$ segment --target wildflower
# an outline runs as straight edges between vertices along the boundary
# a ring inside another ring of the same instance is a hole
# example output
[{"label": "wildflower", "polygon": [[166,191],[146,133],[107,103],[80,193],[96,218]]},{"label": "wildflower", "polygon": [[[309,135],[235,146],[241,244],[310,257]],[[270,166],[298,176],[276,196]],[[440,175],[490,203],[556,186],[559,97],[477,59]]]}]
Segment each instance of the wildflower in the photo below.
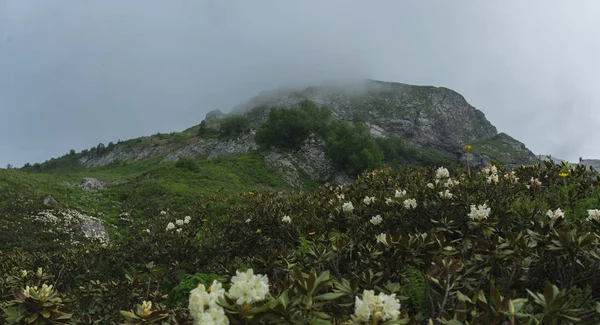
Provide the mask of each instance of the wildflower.
[{"label": "wildflower", "polygon": [[216,303],[220,297],[224,296],[224,289],[222,289],[221,284],[215,280],[209,288],[207,293],[203,284],[199,284],[197,288],[193,289],[190,293],[189,308],[190,313],[198,324],[229,324],[229,319],[225,316],[224,309]]},{"label": "wildflower", "polygon": [[169,222],[166,228],[167,231],[173,230],[175,227],[175,225],[171,222]]},{"label": "wildflower", "polygon": [[560,173],[559,175],[560,177],[564,177],[568,176],[568,174],[563,172],[564,173]]},{"label": "wildflower", "polygon": [[445,191],[441,192],[439,192],[439,196],[444,199],[450,199],[454,196],[453,195],[447,188]]},{"label": "wildflower", "polygon": [[443,185],[444,185],[444,187],[450,188],[456,185],[460,184],[461,183],[457,180],[448,179]]},{"label": "wildflower", "polygon": [[587,220],[590,221],[595,220],[600,222],[600,210],[596,209],[591,209],[593,210],[588,210],[588,216]]},{"label": "wildflower", "polygon": [[465,147],[464,145],[464,149],[463,147],[464,152],[470,152],[472,148],[472,146],[470,145],[466,145]]},{"label": "wildflower", "polygon": [[482,221],[488,218],[491,210],[486,204],[482,204],[484,205],[478,205],[477,208],[474,204],[470,206],[471,212],[467,215],[472,219]]},{"label": "wildflower", "polygon": [[209,220],[205,218],[200,221],[204,222],[207,222]]},{"label": "wildflower", "polygon": [[285,215],[282,219],[283,224],[284,223],[288,223],[287,224],[291,223],[291,218],[289,216]]},{"label": "wildflower", "polygon": [[163,216],[167,214],[166,212],[161,210],[160,213],[161,216]]},{"label": "wildflower", "polygon": [[181,230],[183,229],[180,228],[176,229],[177,234],[178,233],[181,233],[183,231]]},{"label": "wildflower", "polygon": [[179,219],[175,221],[176,225],[181,226],[184,224],[184,220]]},{"label": "wildflower", "polygon": [[363,203],[366,203],[364,204],[368,205],[375,202],[376,198],[374,197],[368,197],[368,196],[364,198]]},{"label": "wildflower", "polygon": [[184,223],[187,224],[191,221],[191,217],[190,216],[186,216],[184,219]]},{"label": "wildflower", "polygon": [[406,194],[406,190],[396,190],[395,193],[395,198],[401,198],[405,196]]},{"label": "wildflower", "polygon": [[257,234],[262,232],[262,231],[259,227],[256,231]]},{"label": "wildflower", "polygon": [[36,274],[36,275],[38,278],[42,278],[43,274],[43,269],[40,267],[38,267]]},{"label": "wildflower", "polygon": [[247,193],[250,195],[254,195],[254,192],[250,191]]},{"label": "wildflower", "polygon": [[495,184],[497,184],[499,182],[499,178],[497,174],[493,174],[487,177],[487,183],[489,184],[493,182]]},{"label": "wildflower", "polygon": [[515,176],[515,172],[513,171],[512,171],[509,173],[504,174],[504,178],[511,182],[517,182],[519,178]]},{"label": "wildflower", "polygon": [[351,212],[355,209],[354,208],[351,202],[345,202],[342,206],[342,210],[345,212]]},{"label": "wildflower", "polygon": [[559,208],[554,211],[550,210],[547,211],[546,216],[553,220],[557,220],[559,218],[564,218],[564,212]]},{"label": "wildflower", "polygon": [[316,232],[312,231],[314,232],[309,232],[308,235],[312,236],[316,234]]},{"label": "wildflower", "polygon": [[382,243],[385,244],[387,243],[386,237],[386,233],[380,233],[380,234],[375,236],[375,237],[377,241]]},{"label": "wildflower", "polygon": [[448,169],[447,169],[443,167],[439,167],[436,171],[436,179],[442,179],[449,178],[450,176]]},{"label": "wildflower", "polygon": [[407,209],[413,209],[417,207],[417,204],[416,199],[406,199],[403,203],[404,207]]},{"label": "wildflower", "polygon": [[249,218],[247,219],[246,219],[245,223],[250,223],[251,221],[251,219]]},{"label": "wildflower", "polygon": [[373,217],[370,220],[370,222],[374,225],[378,225],[382,223],[383,221],[382,217],[379,215],[377,215]]},{"label": "wildflower", "polygon": [[152,306],[152,302],[150,301],[143,301],[142,303],[140,316],[145,317],[149,316],[151,313]]},{"label": "wildflower", "polygon": [[388,205],[393,204],[393,202],[394,202],[392,198],[385,198],[385,203]]},{"label": "wildflower", "polygon": [[236,275],[231,278],[232,285],[229,290],[229,295],[235,300],[238,305],[249,304],[263,300],[269,292],[269,285],[267,276],[258,274],[254,276],[253,269],[250,269],[245,272],[236,271]]},{"label": "wildflower", "polygon": [[149,235],[150,231],[149,229],[147,229],[143,230],[144,233],[148,233]]},{"label": "wildflower", "polygon": [[381,292],[376,296],[373,290],[365,290],[362,296],[362,300],[358,297],[355,298],[355,314],[367,320],[373,319],[373,323],[377,323],[381,320],[384,321],[397,319],[400,313],[400,305],[399,301],[395,296],[395,294],[387,295]]},{"label": "wildflower", "polygon": [[21,272],[21,276],[22,278],[26,278],[28,273],[26,270],[22,270]]},{"label": "wildflower", "polygon": [[530,186],[537,187],[542,185],[542,182],[540,181],[536,178],[531,177],[530,182],[529,180],[530,184],[531,185],[526,185],[527,188],[530,188]]},{"label": "wildflower", "polygon": [[435,185],[432,183],[428,183],[427,186],[428,188],[433,189],[434,189]]}]

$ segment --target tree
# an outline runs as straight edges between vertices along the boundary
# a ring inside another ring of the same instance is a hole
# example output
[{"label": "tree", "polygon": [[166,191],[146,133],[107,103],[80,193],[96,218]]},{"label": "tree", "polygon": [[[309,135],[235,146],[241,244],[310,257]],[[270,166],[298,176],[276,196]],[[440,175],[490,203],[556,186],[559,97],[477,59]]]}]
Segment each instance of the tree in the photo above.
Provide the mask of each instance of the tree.
[{"label": "tree", "polygon": [[8,165],[7,163],[6,169],[9,170],[13,169],[13,165],[9,163]]},{"label": "tree", "polygon": [[206,134],[207,130],[206,121],[204,120],[203,119],[200,123],[199,128],[196,134],[200,136]]},{"label": "tree", "polygon": [[248,131],[250,127],[250,120],[242,115],[234,115],[226,118],[222,120],[219,130],[220,130],[220,136],[225,137],[235,137],[240,135]]},{"label": "tree", "polygon": [[292,149],[297,148],[309,137],[311,130],[311,122],[306,112],[298,109],[281,109],[273,108],[269,113],[268,120],[260,126],[257,131],[255,139],[258,144],[264,147],[268,147],[272,146]]},{"label": "tree", "polygon": [[77,152],[73,149],[70,149],[69,154],[70,155],[75,155],[76,153]]},{"label": "tree", "polygon": [[326,154],[334,163],[339,168],[354,176],[371,169],[378,167],[383,161],[384,156],[374,140],[371,136],[368,128],[363,124],[359,124],[353,125],[345,121],[337,121],[332,123],[330,135],[327,139],[326,144]]}]

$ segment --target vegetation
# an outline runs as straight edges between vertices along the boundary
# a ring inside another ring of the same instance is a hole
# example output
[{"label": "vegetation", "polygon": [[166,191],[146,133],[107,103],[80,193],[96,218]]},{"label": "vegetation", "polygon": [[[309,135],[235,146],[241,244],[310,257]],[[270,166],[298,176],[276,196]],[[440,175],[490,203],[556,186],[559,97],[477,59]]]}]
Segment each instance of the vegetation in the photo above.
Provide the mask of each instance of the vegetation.
[{"label": "vegetation", "polygon": [[[244,195],[224,194],[174,201],[149,192],[137,197],[148,201],[118,208],[129,221],[117,230],[128,235],[112,238],[109,243],[83,239],[79,242],[66,241],[53,249],[29,251],[27,246],[0,250],[0,324],[190,324],[194,323],[273,324],[595,324],[600,323],[600,195],[598,179],[591,170],[546,162],[542,165],[519,167],[511,173],[493,165],[481,171],[467,168],[402,167],[397,173],[387,168],[364,173],[353,183],[344,187],[326,184],[310,192],[288,193],[264,190],[245,191]],[[192,187],[205,164],[197,160],[198,171],[166,165],[141,174],[128,188],[143,188],[146,181],[157,177],[156,185],[165,186],[174,179],[195,178],[184,185]],[[2,177],[30,179],[39,178],[52,183],[59,175],[27,174],[13,169]],[[17,194],[1,204],[15,211],[31,209]],[[140,208],[152,204],[153,196],[164,204],[163,211]],[[47,231],[61,227],[60,220],[43,223]],[[28,227],[25,232],[43,224],[19,224],[15,221],[10,228]],[[240,161],[226,160],[230,171]],[[57,206],[51,212],[58,216],[65,207]]]},{"label": "vegetation", "polygon": [[220,132],[220,136],[226,138],[236,137],[240,135],[249,131],[250,125],[250,120],[246,117],[242,115],[234,115],[226,117],[222,120],[220,126],[219,130]]},{"label": "vegetation", "polygon": [[366,170],[378,167],[383,161],[384,155],[379,148],[377,144],[370,134],[369,129],[363,124],[357,124],[353,125],[344,121],[336,121],[331,124],[331,131],[326,143],[326,152],[328,156],[338,168],[346,172],[351,175],[357,175]]}]

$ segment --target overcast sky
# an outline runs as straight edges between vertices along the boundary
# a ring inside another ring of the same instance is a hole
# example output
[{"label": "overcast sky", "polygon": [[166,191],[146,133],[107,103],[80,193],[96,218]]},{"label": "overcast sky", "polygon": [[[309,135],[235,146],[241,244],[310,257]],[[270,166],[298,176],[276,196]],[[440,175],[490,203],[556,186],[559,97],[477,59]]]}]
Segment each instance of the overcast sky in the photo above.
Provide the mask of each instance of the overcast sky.
[{"label": "overcast sky", "polygon": [[535,153],[551,153],[557,157],[576,161],[578,157],[600,158],[600,73],[600,1],[445,1],[365,1],[152,0],[0,0],[0,167],[10,163],[21,167],[25,162],[39,162],[62,155],[72,148],[79,150],[103,143],[163,132],[179,131],[198,123],[208,111],[215,109],[227,110],[264,90],[285,86],[351,78],[366,78],[415,84],[448,87],[462,94],[470,104],[481,110],[497,128],[523,142]]}]

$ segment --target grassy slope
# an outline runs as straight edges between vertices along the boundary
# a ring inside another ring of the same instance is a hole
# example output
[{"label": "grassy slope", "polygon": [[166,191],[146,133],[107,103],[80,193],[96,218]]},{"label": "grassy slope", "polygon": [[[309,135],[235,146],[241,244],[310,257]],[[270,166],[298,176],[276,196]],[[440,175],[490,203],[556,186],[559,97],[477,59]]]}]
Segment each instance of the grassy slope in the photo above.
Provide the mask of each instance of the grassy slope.
[{"label": "grassy slope", "polygon": [[[119,225],[118,215],[124,212],[130,212],[133,218],[144,219],[157,215],[160,210],[176,210],[183,213],[192,206],[203,202],[206,197],[213,195],[225,195],[234,199],[241,196],[242,192],[260,189],[287,190],[287,185],[265,165],[261,153],[241,156],[224,158],[216,160],[196,159],[194,170],[178,167],[175,162],[160,163],[161,156],[141,161],[124,161],[99,168],[84,170],[78,170],[72,173],[33,173],[17,170],[0,170],[0,249],[22,244],[34,239],[36,232],[31,230],[34,226],[27,217],[46,208],[41,202],[46,195],[51,195],[59,201],[57,208],[69,208],[80,209],[89,215],[98,217],[104,220],[110,225]],[[78,188],[66,186],[64,183],[78,184],[82,177],[92,177],[108,183],[109,190],[94,192],[86,192]],[[118,235],[112,227],[107,228],[114,235]]]}]

